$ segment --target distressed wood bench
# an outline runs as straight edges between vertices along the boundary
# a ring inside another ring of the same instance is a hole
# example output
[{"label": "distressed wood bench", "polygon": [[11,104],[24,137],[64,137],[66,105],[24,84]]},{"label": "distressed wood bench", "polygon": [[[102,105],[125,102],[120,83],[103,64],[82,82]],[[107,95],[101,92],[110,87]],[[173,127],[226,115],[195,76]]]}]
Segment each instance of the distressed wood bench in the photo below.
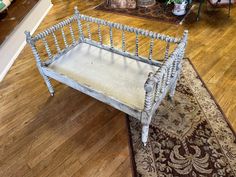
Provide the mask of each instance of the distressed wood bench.
[{"label": "distressed wood bench", "polygon": [[[184,55],[187,41],[187,32],[186,30],[181,38],[177,38],[141,29],[131,27],[80,14],[76,6],[74,15],[67,19],[32,37],[26,30],[26,39],[32,50],[37,64],[38,69],[46,84],[51,95],[54,96],[54,90],[49,78],[54,79],[84,93],[112,106],[117,109],[140,120],[142,124],[142,142],[146,145],[149,127],[151,120],[159,105],[166,95],[170,95],[171,99],[174,95],[176,84],[181,71],[181,61]],[[157,60],[153,59],[154,42],[159,40],[165,42],[165,51],[162,60]],[[146,37],[151,42],[148,42],[149,48],[147,57],[142,56],[139,51],[139,38]],[[126,32],[135,35],[135,49],[134,53],[126,51]],[[109,45],[103,43],[101,26],[107,27],[109,36]],[[115,30],[121,32],[120,42],[121,44],[121,49],[114,46],[114,34]],[[37,48],[37,44],[41,46],[39,40],[44,45],[45,52],[47,56],[43,62],[40,52]],[[97,35],[98,40],[92,39],[93,34],[91,31],[91,24],[97,25]],[[56,45],[50,46],[48,41],[49,35],[53,40]],[[70,45],[65,30],[67,26],[71,40]],[[170,53],[170,47],[171,43],[175,45],[174,49]],[[56,53],[52,54],[52,47],[56,48]],[[76,31],[71,24],[76,23]],[[59,42],[58,31],[62,38]],[[62,45],[59,45],[62,40],[64,48],[62,50]],[[76,32],[79,38],[74,37]]]}]

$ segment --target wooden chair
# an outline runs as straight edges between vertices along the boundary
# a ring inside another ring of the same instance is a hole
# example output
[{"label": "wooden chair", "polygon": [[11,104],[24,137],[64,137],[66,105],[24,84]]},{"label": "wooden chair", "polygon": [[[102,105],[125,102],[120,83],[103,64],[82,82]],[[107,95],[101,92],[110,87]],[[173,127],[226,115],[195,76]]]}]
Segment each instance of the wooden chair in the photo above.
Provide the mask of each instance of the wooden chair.
[{"label": "wooden chair", "polygon": [[[228,6],[228,16],[230,17],[231,6],[232,2],[231,0],[228,0],[228,3],[224,2],[221,0],[215,0],[217,1],[211,0],[207,0],[206,2],[210,4],[211,6],[216,8],[223,7],[224,7],[225,4],[229,5]],[[204,0],[200,0],[200,2],[197,15],[197,21],[199,20],[202,7],[202,5],[204,2]]]}]

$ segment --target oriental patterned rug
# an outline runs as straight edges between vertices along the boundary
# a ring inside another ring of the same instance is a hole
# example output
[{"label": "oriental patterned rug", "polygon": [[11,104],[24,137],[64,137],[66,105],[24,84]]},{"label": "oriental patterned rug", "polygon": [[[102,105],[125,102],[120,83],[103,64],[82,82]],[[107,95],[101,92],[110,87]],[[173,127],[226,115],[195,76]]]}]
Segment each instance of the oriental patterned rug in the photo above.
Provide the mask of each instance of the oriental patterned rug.
[{"label": "oriental patterned rug", "polygon": [[187,12],[185,15],[181,16],[176,16],[172,14],[173,5],[166,5],[165,1],[160,1],[162,0],[158,1],[157,1],[155,5],[151,7],[146,8],[142,7],[138,7],[135,9],[121,9],[117,8],[117,9],[108,7],[107,4],[108,3],[103,3],[94,8],[94,9],[113,13],[118,13],[124,15],[140,17],[148,19],[151,19],[160,21],[173,23],[177,24],[181,24],[190,13],[191,13],[194,6],[190,5],[187,8]]},{"label": "oriental patterned rug", "polygon": [[141,127],[140,122],[131,117],[129,118],[130,142],[136,176],[151,177],[236,177],[236,147],[235,134],[226,120],[221,110],[190,63],[186,58],[183,62],[183,72],[180,80],[178,84],[175,96],[172,102],[165,100],[160,106],[156,114],[151,123],[149,135],[149,141],[146,147],[142,146],[140,138],[140,131]]}]

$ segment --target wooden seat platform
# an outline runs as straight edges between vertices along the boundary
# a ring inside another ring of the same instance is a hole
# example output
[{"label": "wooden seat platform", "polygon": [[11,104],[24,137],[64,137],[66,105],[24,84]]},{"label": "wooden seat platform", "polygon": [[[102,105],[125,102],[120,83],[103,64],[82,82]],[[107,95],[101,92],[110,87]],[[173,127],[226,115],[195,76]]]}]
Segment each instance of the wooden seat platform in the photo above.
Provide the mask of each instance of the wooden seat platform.
[{"label": "wooden seat platform", "polygon": [[80,43],[66,54],[62,56],[48,66],[50,68],[56,72],[64,75],[76,81],[82,85],[84,85],[92,89],[116,100],[134,109],[142,111],[144,107],[145,94],[144,85],[150,72],[155,73],[159,67],[151,65],[113,53],[91,45],[84,43]]}]

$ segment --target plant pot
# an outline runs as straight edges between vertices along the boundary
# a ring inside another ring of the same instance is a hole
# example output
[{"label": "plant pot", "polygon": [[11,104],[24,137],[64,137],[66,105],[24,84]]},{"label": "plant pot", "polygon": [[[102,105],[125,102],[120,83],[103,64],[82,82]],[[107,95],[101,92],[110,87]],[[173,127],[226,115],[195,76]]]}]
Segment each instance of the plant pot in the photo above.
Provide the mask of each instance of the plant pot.
[{"label": "plant pot", "polygon": [[187,3],[188,2],[184,1],[180,4],[174,3],[174,9],[172,11],[173,14],[177,16],[181,16],[186,14],[186,9]]},{"label": "plant pot", "polygon": [[7,9],[8,7],[11,3],[11,1],[9,0],[4,0],[0,1],[0,13]]}]

